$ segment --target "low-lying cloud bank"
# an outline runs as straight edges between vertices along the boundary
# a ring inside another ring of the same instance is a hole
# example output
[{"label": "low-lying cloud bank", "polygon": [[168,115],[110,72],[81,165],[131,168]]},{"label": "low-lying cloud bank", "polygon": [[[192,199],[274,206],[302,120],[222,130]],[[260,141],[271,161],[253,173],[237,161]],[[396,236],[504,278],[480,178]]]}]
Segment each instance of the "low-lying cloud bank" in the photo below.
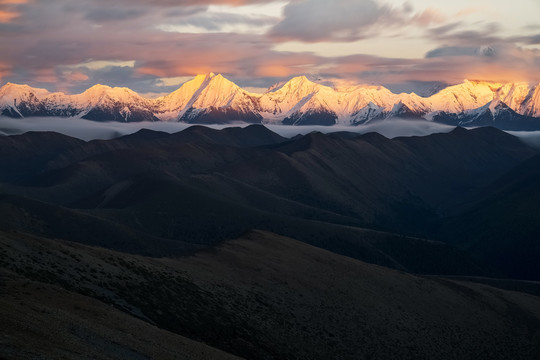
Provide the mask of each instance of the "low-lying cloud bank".
[{"label": "low-lying cloud bank", "polygon": [[[172,133],[181,131],[193,125],[183,123],[171,122],[153,122],[131,123],[109,122],[98,122],[74,118],[40,117],[17,119],[0,116],[0,135],[16,135],[31,131],[53,131],[88,141],[98,139],[110,139],[137,132],[142,128]],[[346,131],[361,134],[372,132],[377,132],[388,138],[393,138],[403,136],[424,136],[435,133],[444,133],[452,131],[455,127],[419,120],[392,119],[361,126],[301,126],[265,125],[271,130],[285,137],[289,138],[300,134],[304,135],[314,131],[329,133]],[[540,131],[535,132],[508,132],[514,135],[520,137],[523,141],[532,146],[540,148]],[[248,125],[244,123],[217,125],[208,125],[208,127],[219,129],[236,126],[243,127]]]},{"label": "low-lying cloud bank", "polygon": [[518,137],[524,142],[530,146],[535,148],[540,149],[540,131],[521,132],[515,131],[508,131],[508,133]]},{"label": "low-lying cloud bank", "polygon": [[443,133],[452,131],[455,127],[419,120],[410,120],[392,119],[365,125],[355,126],[296,126],[274,125],[269,125],[268,128],[281,135],[287,137],[292,137],[299,134],[304,135],[313,131],[318,131],[324,133],[329,133],[345,131],[361,134],[372,132],[376,132],[388,138],[393,138],[403,136],[423,136],[435,133]]},{"label": "low-lying cloud bank", "polygon": [[[85,140],[104,139],[109,139],[133,133],[143,128],[171,133],[181,131],[193,125],[183,123],[171,122],[151,122],[131,123],[109,122],[98,122],[74,118],[38,117],[19,119],[0,117],[0,135],[13,135],[20,134],[30,131],[53,131]],[[271,130],[285,137],[292,137],[300,134],[304,135],[314,131],[326,133],[345,131],[361,134],[371,132],[377,132],[389,138],[401,136],[422,136],[434,133],[447,132],[451,131],[454,127],[424,121],[402,120],[393,119],[362,126],[301,126],[265,125]],[[219,129],[236,126],[243,127],[248,125],[244,123],[217,125],[206,125],[212,128]]]}]

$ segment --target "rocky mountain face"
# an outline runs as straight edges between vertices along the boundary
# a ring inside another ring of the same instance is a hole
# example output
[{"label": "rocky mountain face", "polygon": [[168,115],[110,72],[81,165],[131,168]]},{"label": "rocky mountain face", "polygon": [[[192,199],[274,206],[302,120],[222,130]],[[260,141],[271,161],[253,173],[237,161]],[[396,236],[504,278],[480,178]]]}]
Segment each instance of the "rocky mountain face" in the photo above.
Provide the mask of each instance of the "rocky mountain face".
[{"label": "rocky mountain face", "polygon": [[395,94],[383,87],[362,85],[343,88],[333,88],[310,81],[304,76],[294,78],[284,84],[273,87],[263,94],[250,93],[222,76],[211,73],[197,76],[172,93],[157,99],[147,99],[128,89],[97,85],[80,94],[68,95],[9,83],[0,88],[0,115],[14,117],[45,116],[79,117],[98,121],[177,121],[196,124],[232,123],[236,122],[299,125],[358,125],[397,117],[421,119],[462,126],[493,126],[507,130],[540,130],[540,84],[514,83],[506,84],[467,80],[461,84],[448,87],[429,97],[423,97],[413,93]]}]

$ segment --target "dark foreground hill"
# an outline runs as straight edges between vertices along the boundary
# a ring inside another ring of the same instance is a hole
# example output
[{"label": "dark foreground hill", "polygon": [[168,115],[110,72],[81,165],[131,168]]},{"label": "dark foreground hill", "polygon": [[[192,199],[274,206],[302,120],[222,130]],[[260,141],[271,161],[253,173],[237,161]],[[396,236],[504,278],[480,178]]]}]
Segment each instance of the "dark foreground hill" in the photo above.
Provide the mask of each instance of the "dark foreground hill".
[{"label": "dark foreground hill", "polygon": [[[250,228],[260,228],[284,235],[342,254],[370,262],[418,273],[462,275],[516,275],[493,258],[483,257],[475,264],[457,251],[442,244],[418,239],[436,237],[457,245],[461,224],[457,223],[441,235],[437,226],[441,218],[484,190],[492,182],[536,153],[516,138],[493,128],[482,128],[469,131],[459,128],[450,133],[390,140],[377,134],[368,134],[351,138],[314,133],[288,141],[259,125],[217,131],[197,126],[173,135],[148,130],[113,140],[85,142],[54,133],[36,133],[0,138],[0,156],[2,192],[13,195],[2,197],[3,227],[125,251],[157,256],[189,252],[237,236]],[[476,217],[472,217],[470,228],[475,228]],[[373,228],[383,232],[366,231],[361,228]],[[383,233],[406,234],[410,237]],[[534,266],[523,271],[535,271]]]},{"label": "dark foreground hill", "polygon": [[540,298],[522,293],[505,291],[483,285],[434,277],[424,278],[362,262],[325,251],[294,240],[259,231],[252,231],[235,240],[227,241],[206,251],[179,258],[149,258],[16,233],[0,233],[1,268],[0,297],[1,330],[0,357],[5,358],[105,358],[164,359],[231,358],[203,343],[249,359],[419,359],[535,359],[540,351]]},{"label": "dark foreground hill", "polygon": [[[484,249],[500,249],[478,239],[480,228],[503,235],[510,225],[503,220],[491,227],[488,218],[464,213],[464,218],[447,226],[446,216],[463,214],[464,205],[484,192],[498,179],[537,153],[515,137],[493,128],[458,129],[446,134],[390,139],[374,133],[353,137],[313,133],[287,140],[259,125],[218,130],[195,126],[174,135],[146,130],[113,140],[86,142],[54,133],[34,133],[0,138],[0,190],[4,195],[0,201],[0,226],[11,229],[134,253],[155,256],[185,254],[235,237],[252,228],[263,229],[361,260],[411,272],[428,274],[510,276],[538,279],[540,263],[519,262],[520,254],[536,254],[536,242],[522,239],[518,252],[507,246],[498,253],[508,258],[518,269],[511,269],[496,256],[480,256]],[[519,218],[529,224],[523,229],[534,229],[535,217]],[[537,204],[527,205],[531,213],[540,213]],[[477,252],[462,241],[479,244]],[[452,246],[424,239],[443,239]],[[513,204],[515,194],[510,194],[505,204]],[[498,217],[504,219],[505,206]]]},{"label": "dark foreground hill", "polygon": [[0,139],[0,358],[196,359],[241,357],[255,359],[536,359],[540,349],[540,285],[534,281],[516,281],[505,277],[540,280],[538,229],[540,164],[538,153],[511,135],[492,128],[469,130],[458,128],[448,134],[390,139],[374,133],[363,135],[313,133],[287,140],[259,125],[218,131],[198,126],[173,135],[146,130],[113,140],[86,142],[54,133],[32,133]]},{"label": "dark foreground hill", "polygon": [[457,215],[444,220],[440,233],[442,238],[465,249],[476,257],[493,264],[496,264],[508,274],[516,278],[527,279],[540,279],[540,269],[537,264],[540,254],[540,156],[536,156],[519,164],[484,190]]},{"label": "dark foreground hill", "polygon": [[0,269],[0,311],[2,340],[0,344],[0,356],[4,359],[173,359],[197,360],[212,359],[239,359],[234,356],[165,330],[121,311],[101,301],[67,290],[58,284],[36,281],[4,269]]}]

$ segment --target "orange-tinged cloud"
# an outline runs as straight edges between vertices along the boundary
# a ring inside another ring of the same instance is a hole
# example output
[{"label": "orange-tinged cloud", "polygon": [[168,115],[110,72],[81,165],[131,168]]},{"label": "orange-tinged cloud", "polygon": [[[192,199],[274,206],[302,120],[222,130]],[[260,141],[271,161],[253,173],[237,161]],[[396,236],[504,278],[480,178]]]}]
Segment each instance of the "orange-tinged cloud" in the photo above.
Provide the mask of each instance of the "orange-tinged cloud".
[{"label": "orange-tinged cloud", "polygon": [[25,4],[29,2],[28,0],[0,0],[0,5],[10,5]]},{"label": "orange-tinged cloud", "polygon": [[540,76],[531,74],[528,67],[510,66],[504,62],[494,62],[490,63],[469,57],[454,57],[450,59],[427,59],[416,61],[408,66],[401,66],[397,64],[377,67],[373,80],[382,83],[388,82],[393,83],[405,82],[410,80],[421,81],[444,81],[450,83],[458,83],[466,79],[481,80],[499,82],[540,81]]},{"label": "orange-tinged cloud", "polygon": [[66,80],[71,81],[84,81],[89,79],[88,75],[85,74],[81,72],[69,72],[64,74]]},{"label": "orange-tinged cloud", "polygon": [[471,7],[464,9],[458,12],[457,15],[457,16],[461,17],[476,13],[481,11],[481,8],[475,7]]},{"label": "orange-tinged cloud", "polygon": [[201,65],[183,64],[179,63],[174,66],[143,66],[136,69],[136,73],[143,75],[153,75],[157,77],[164,77],[181,76],[185,75],[188,76],[200,74],[204,74],[212,72],[229,72],[223,69],[219,70],[209,65],[207,66]]},{"label": "orange-tinged cloud", "polygon": [[0,10],[0,23],[7,23],[11,21],[20,16],[20,13],[14,11],[4,10]]},{"label": "orange-tinged cloud", "polygon": [[500,82],[504,82],[513,81],[511,82],[527,81],[531,79],[530,75],[525,69],[515,68],[509,68],[500,64],[493,64],[489,65],[478,65],[473,68],[469,69],[465,72],[463,77],[469,79],[478,79],[487,81]]},{"label": "orange-tinged cloud", "polygon": [[58,78],[54,69],[55,68],[40,68],[42,69],[37,69],[32,72],[34,81],[44,83],[56,83],[58,82]]},{"label": "orange-tinged cloud", "polygon": [[278,65],[266,64],[264,65],[258,66],[255,72],[255,76],[268,77],[286,77],[299,71],[294,69],[289,66],[283,65]]},{"label": "orange-tinged cloud", "polygon": [[19,11],[14,10],[17,9],[16,5],[26,4],[30,0],[0,0],[0,23],[7,23],[17,18],[21,15]]},{"label": "orange-tinged cloud", "polygon": [[9,76],[12,74],[11,67],[6,63],[4,63],[0,62],[0,83],[4,77]]},{"label": "orange-tinged cloud", "polygon": [[446,19],[444,15],[439,11],[435,9],[431,8],[427,8],[422,12],[413,17],[412,22],[422,26],[428,26],[434,23],[434,24],[443,23]]},{"label": "orange-tinged cloud", "polygon": [[181,1],[173,0],[130,0],[131,3],[148,4],[156,5],[161,6],[184,6],[207,5],[218,5],[241,6],[268,2],[268,0],[185,0]]},{"label": "orange-tinged cloud", "polygon": [[[482,52],[453,52],[451,57],[443,51],[435,58],[399,59],[402,54],[395,48],[392,55],[399,58],[388,58],[358,54],[344,57],[331,51],[310,53],[309,49],[301,47],[279,51],[274,37],[268,35],[223,33],[187,34],[161,31],[154,26],[140,26],[141,23],[155,25],[192,16],[184,14],[165,18],[163,6],[181,7],[186,4],[201,4],[216,3],[238,5],[258,2],[245,0],[119,0],[121,4],[135,4],[147,6],[144,18],[126,18],[97,25],[86,19],[84,15],[99,8],[106,13],[105,0],[93,0],[72,9],[81,13],[67,15],[61,11],[46,12],[49,1],[15,0],[0,0],[0,22],[16,22],[18,26],[9,26],[9,36],[0,36],[0,48],[5,50],[0,57],[5,66],[0,71],[5,81],[24,82],[41,86],[40,82],[47,81],[52,89],[63,86],[67,89],[84,87],[88,83],[108,81],[112,84],[137,87],[143,92],[160,78],[187,76],[209,72],[222,73],[246,85],[261,87],[269,85],[278,78],[284,79],[301,74],[317,74],[324,78],[349,79],[353,82],[392,83],[411,80],[459,82],[465,78],[503,80],[535,80],[539,78],[540,51],[520,49],[515,38],[498,36],[494,30],[484,26],[462,28],[465,22],[447,23],[455,20],[455,14],[440,13],[432,9],[412,8],[399,17],[397,7],[385,7],[380,15],[383,23],[372,25],[382,29],[381,36],[389,36],[382,27],[388,23],[388,16],[400,18],[398,23],[404,26],[421,28],[435,48],[471,48],[489,46],[496,50],[493,56]],[[305,29],[305,17],[313,11],[307,8],[306,12],[298,12],[298,22],[289,22],[284,36],[299,27],[301,32]],[[91,62],[110,62],[111,66],[76,70],[73,65]],[[306,30],[320,30],[319,21],[309,21],[312,27]],[[342,18],[330,18],[322,11],[321,19],[340,22]],[[346,36],[342,26],[331,31],[339,36]],[[339,3],[356,4],[370,1],[343,0]],[[317,0],[319,7],[325,10],[329,2]],[[204,25],[204,8],[196,17]],[[36,73],[36,69],[50,68],[50,72]],[[49,0],[55,4],[64,4],[66,0]],[[119,64],[127,61],[134,62],[128,67]],[[531,33],[529,43],[533,44],[535,34]],[[330,41],[326,36],[323,31],[321,37]],[[407,35],[407,29],[403,28],[403,36]],[[353,16],[351,22],[356,23],[357,19]],[[356,50],[361,54],[363,47]]]},{"label": "orange-tinged cloud", "polygon": [[353,74],[371,70],[371,66],[367,64],[356,62],[345,62],[347,63],[342,63],[333,67],[328,69],[329,71],[334,72],[337,74],[343,75],[348,74]]}]

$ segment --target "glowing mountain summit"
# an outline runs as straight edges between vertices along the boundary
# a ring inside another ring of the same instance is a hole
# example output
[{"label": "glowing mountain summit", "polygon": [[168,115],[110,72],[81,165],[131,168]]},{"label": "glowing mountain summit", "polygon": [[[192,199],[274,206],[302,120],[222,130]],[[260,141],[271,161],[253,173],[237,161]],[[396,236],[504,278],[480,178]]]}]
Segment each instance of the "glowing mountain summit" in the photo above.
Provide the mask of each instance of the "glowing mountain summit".
[{"label": "glowing mountain summit", "polygon": [[[77,117],[98,121],[177,121],[196,124],[227,123],[263,123],[294,125],[357,125],[395,117],[421,119],[455,125],[490,125],[511,130],[523,130],[540,129],[540,84],[532,85],[525,83],[512,83],[506,84],[467,80],[460,84],[448,87],[429,97],[422,97],[414,93],[396,94],[381,86],[362,85],[334,88],[311,81],[304,76],[296,77],[261,94],[250,93],[219,74],[210,73],[196,76],[172,93],[157,99],[148,99],[127,88],[95,85],[81,94],[70,95],[9,83],[0,88],[0,115],[12,117],[45,116]],[[484,116],[481,122],[478,116],[485,108],[489,103],[491,122]],[[499,111],[493,111],[497,103]]]}]

